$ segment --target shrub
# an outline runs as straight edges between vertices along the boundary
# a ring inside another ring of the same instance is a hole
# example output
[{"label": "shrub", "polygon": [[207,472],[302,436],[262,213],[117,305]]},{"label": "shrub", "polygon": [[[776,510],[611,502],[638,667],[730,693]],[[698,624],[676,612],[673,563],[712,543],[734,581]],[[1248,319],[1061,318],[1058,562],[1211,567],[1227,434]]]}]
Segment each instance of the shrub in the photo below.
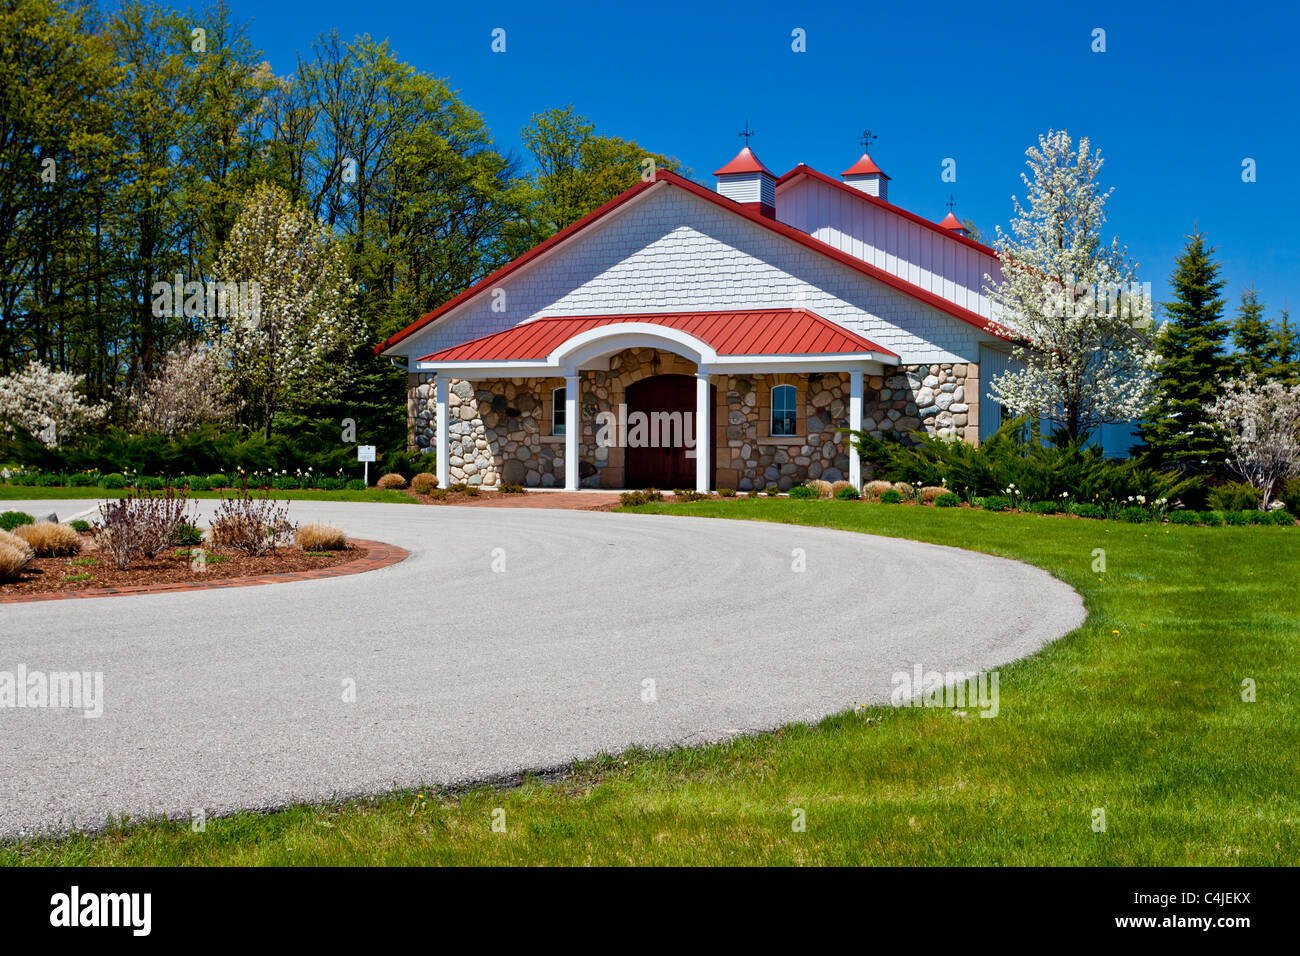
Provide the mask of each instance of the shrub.
[{"label": "shrub", "polygon": [[1208,502],[1211,509],[1224,512],[1258,510],[1260,501],[1260,493],[1250,485],[1237,482],[1230,482],[1211,489],[1208,494]]},{"label": "shrub", "polygon": [[798,485],[792,487],[788,493],[790,498],[801,499],[811,499],[821,497],[816,489],[807,485]]},{"label": "shrub", "polygon": [[57,557],[76,555],[82,548],[81,536],[70,526],[47,521],[18,527],[14,531],[14,535],[27,543],[37,557]]},{"label": "shrub", "polygon": [[209,539],[213,545],[232,549],[251,556],[261,556],[273,551],[284,537],[292,533],[295,527],[288,521],[287,506],[271,498],[254,498],[244,490],[234,497],[222,499],[215,512],[209,531]]},{"label": "shrub", "polygon": [[1006,511],[1011,509],[1013,504],[1010,498],[995,495],[993,496],[987,496],[982,499],[981,505],[985,511]]},{"label": "shrub", "polygon": [[138,478],[135,484],[137,489],[141,491],[160,491],[164,489],[165,483],[161,478],[153,476],[143,476]]},{"label": "shrub", "polygon": [[1224,524],[1223,513],[1215,511],[1206,511],[1197,513],[1201,524],[1208,526],[1220,526]]},{"label": "shrub", "polygon": [[655,502],[660,502],[664,500],[663,494],[658,490],[651,488],[643,490],[625,492],[620,495],[620,503],[624,506],[633,507]]},{"label": "shrub", "polygon": [[692,502],[702,500],[709,497],[708,493],[691,490],[678,489],[673,492],[678,502]]},{"label": "shrub", "polygon": [[95,475],[85,472],[80,472],[69,475],[68,484],[73,487],[90,487],[95,485],[97,480]]},{"label": "shrub", "polygon": [[1193,525],[1198,524],[1200,519],[1198,513],[1194,511],[1184,510],[1177,510],[1169,513],[1168,517],[1170,524],[1183,525]]},{"label": "shrub", "polygon": [[1036,514],[1043,515],[1051,515],[1060,513],[1062,509],[1061,505],[1058,501],[1045,500],[1032,502],[1027,509]]},{"label": "shrub", "polygon": [[[822,479],[814,479],[809,481],[803,486],[815,493],[811,496],[805,495],[799,495],[798,497],[814,497],[826,499],[831,498],[834,493],[834,486],[829,482]],[[796,497],[793,486],[789,492],[791,497]]]},{"label": "shrub", "polygon": [[1075,504],[1071,507],[1071,513],[1079,517],[1091,519],[1101,519],[1105,517],[1105,509],[1101,506],[1096,504],[1079,502]]},{"label": "shrub", "polygon": [[173,536],[182,524],[190,523],[190,499],[184,493],[178,495],[169,488],[164,496],[130,496],[100,505],[101,521],[94,529],[97,544],[119,570],[126,570],[137,557],[154,558],[171,544]]},{"label": "shrub", "polygon": [[846,484],[845,486],[838,489],[835,493],[835,497],[840,500],[858,500],[861,496],[857,489],[850,484]]},{"label": "shrub", "polygon": [[189,522],[182,522],[173,531],[169,543],[174,546],[197,546],[201,544],[203,539],[203,533],[201,529]]},{"label": "shrub", "polygon": [[367,486],[363,479],[352,479],[347,481],[346,486],[347,490],[358,491],[365,490]]},{"label": "shrub", "polygon": [[69,526],[79,533],[89,532],[91,529],[91,525],[87,521],[80,519],[69,521]]},{"label": "shrub", "polygon": [[1246,512],[1249,525],[1265,525],[1272,524],[1272,517],[1267,513],[1257,509],[1252,511]]},{"label": "shrub", "polygon": [[302,484],[301,479],[295,475],[278,475],[273,478],[271,482],[272,486],[278,490],[295,490],[300,488]]},{"label": "shrub", "polygon": [[874,480],[866,483],[863,490],[864,497],[877,499],[886,491],[892,490],[892,486],[890,482],[881,480]]},{"label": "shrub", "polygon": [[880,503],[885,503],[892,504],[901,503],[903,499],[901,494],[896,490],[891,488],[881,493],[879,499]]},{"label": "shrub", "polygon": [[1220,511],[1225,525],[1238,526],[1244,526],[1248,524],[1250,519],[1250,513],[1245,511]]},{"label": "shrub", "polygon": [[33,516],[24,512],[14,511],[6,511],[0,514],[0,529],[6,532],[10,532],[19,526],[32,524],[34,520]]},{"label": "shrub", "polygon": [[101,477],[99,484],[102,488],[115,490],[122,489],[126,486],[125,477],[119,473],[110,473]]},{"label": "shrub", "polygon": [[34,558],[35,554],[25,541],[5,531],[0,531],[0,581],[12,580],[18,577],[21,573]]},{"label": "shrub", "polygon": [[932,504],[940,497],[949,493],[947,488],[940,486],[925,486],[920,489],[919,498],[922,504]]},{"label": "shrub", "polygon": [[470,490],[470,486],[466,483],[462,482],[456,482],[449,485],[447,490],[451,493],[455,494],[459,493],[460,494],[466,493]]},{"label": "shrub", "polygon": [[768,485],[764,490],[764,494],[770,497],[779,496],[780,490],[778,485]]},{"label": "shrub", "polygon": [[381,489],[401,489],[406,487],[407,483],[406,479],[402,475],[395,473],[389,473],[382,476],[377,483],[377,487]]},{"label": "shrub", "polygon": [[1119,520],[1132,523],[1140,523],[1150,521],[1152,516],[1150,512],[1145,507],[1137,506],[1130,506],[1120,509],[1117,516]]},{"label": "shrub", "polygon": [[332,477],[322,478],[319,482],[319,488],[322,490],[335,491],[344,489],[347,483],[343,478]]},{"label": "shrub", "polygon": [[1274,524],[1285,526],[1289,526],[1293,525],[1295,521],[1294,517],[1286,507],[1269,512]]},{"label": "shrub", "polygon": [[731,488],[719,488],[717,491],[717,495],[721,498],[731,498],[736,497],[736,490]]},{"label": "shrub", "polygon": [[422,472],[415,475],[411,480],[410,484],[411,490],[420,495],[428,494],[431,489],[438,487],[438,481],[436,475],[428,472]]},{"label": "shrub", "polygon": [[223,473],[214,473],[207,476],[207,481],[211,489],[218,489],[230,486],[230,482],[228,476]]},{"label": "shrub", "polygon": [[64,484],[62,476],[58,474],[48,473],[42,473],[37,476],[36,482],[36,486],[41,487],[58,487]]},{"label": "shrub", "polygon": [[427,493],[432,500],[439,501],[445,501],[449,494],[449,490],[445,488],[433,488]]},{"label": "shrub", "polygon": [[833,497],[837,497],[840,491],[845,488],[854,487],[848,480],[841,480],[833,483],[831,487],[831,492]]},{"label": "shrub", "polygon": [[905,482],[896,482],[891,485],[893,490],[897,491],[903,499],[912,499],[915,495],[915,490],[912,484]]},{"label": "shrub", "polygon": [[186,487],[191,491],[202,492],[210,490],[210,484],[207,478],[200,476],[188,476]]},{"label": "shrub", "polygon": [[959,507],[961,500],[957,495],[947,492],[935,498],[933,502],[936,507],[947,508]]},{"label": "shrub", "polygon": [[506,482],[499,485],[498,489],[501,493],[510,495],[521,494],[525,494],[525,489],[521,484],[515,483],[510,483]]},{"label": "shrub", "polygon": [[310,523],[300,526],[295,530],[294,539],[297,546],[304,551],[328,551],[343,550],[347,548],[347,537],[343,530],[333,525],[322,523]]},{"label": "shrub", "polygon": [[1288,480],[1283,483],[1279,491],[1278,498],[1282,503],[1285,510],[1293,515],[1300,514],[1300,476]]}]

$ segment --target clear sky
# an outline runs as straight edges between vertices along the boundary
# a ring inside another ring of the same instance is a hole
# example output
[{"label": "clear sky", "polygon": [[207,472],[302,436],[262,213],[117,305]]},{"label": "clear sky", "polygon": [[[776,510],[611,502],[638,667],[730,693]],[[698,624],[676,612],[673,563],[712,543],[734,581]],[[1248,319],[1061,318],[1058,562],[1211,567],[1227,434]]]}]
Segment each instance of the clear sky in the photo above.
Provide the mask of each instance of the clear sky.
[{"label": "clear sky", "polygon": [[[697,7],[656,3],[400,3],[384,0],[276,3],[228,0],[278,74],[287,74],[321,31],[388,39],[401,59],[443,78],[486,119],[502,149],[519,149],[518,131],[534,112],[571,104],[601,131],[680,158],[703,183],[739,149],[738,131],[749,120],[756,154],[778,175],[800,161],[836,176],[858,156],[864,127],[879,135],[870,152],[891,178],[889,199],[923,216],[940,219],[951,191],[959,216],[972,219],[986,235],[1011,218],[1011,195],[1021,195],[1024,149],[1050,127],[1089,137],[1107,159],[1102,178],[1113,188],[1109,226],[1129,248],[1158,301],[1165,299],[1172,261],[1195,222],[1219,250],[1232,308],[1240,288],[1253,282],[1273,318],[1285,300],[1300,316],[1300,189],[1295,179],[1300,146],[1299,6],[1294,3],[977,3],[709,2]],[[940,181],[943,159],[956,159],[957,182]],[[506,53],[491,53],[491,31],[506,30]],[[1242,161],[1256,160],[1257,182],[1242,182]],[[807,53],[793,53],[791,32],[805,30]],[[1105,29],[1105,53],[1091,51],[1096,28]]]}]

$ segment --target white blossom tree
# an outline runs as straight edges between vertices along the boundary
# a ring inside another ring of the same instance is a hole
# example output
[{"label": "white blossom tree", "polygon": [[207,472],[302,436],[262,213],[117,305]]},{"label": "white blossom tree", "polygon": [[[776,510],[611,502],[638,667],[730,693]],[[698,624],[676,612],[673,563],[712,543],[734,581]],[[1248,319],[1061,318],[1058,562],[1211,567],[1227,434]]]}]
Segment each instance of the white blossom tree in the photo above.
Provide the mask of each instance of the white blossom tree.
[{"label": "white blossom tree", "polygon": [[313,402],[337,396],[346,385],[336,365],[323,375],[326,360],[353,344],[362,329],[352,310],[354,294],[342,248],[332,240],[327,228],[305,207],[294,203],[282,189],[263,182],[251,192],[215,268],[221,282],[247,283],[253,294],[241,297],[238,314],[215,335],[229,359],[234,381],[254,399],[262,414],[265,435],[270,438],[273,415],[296,396],[309,396]]},{"label": "white blossom tree", "polygon": [[994,245],[1000,256],[1001,281],[986,277],[986,288],[997,307],[999,320],[1021,335],[1012,344],[1012,357],[1020,367],[990,382],[992,391],[1009,411],[1058,424],[1071,439],[1087,435],[1102,424],[1130,421],[1140,416],[1149,405],[1157,358],[1152,341],[1149,297],[1137,290],[1136,267],[1116,237],[1108,245],[1101,235],[1110,190],[1102,192],[1097,178],[1104,161],[1083,137],[1075,150],[1067,131],[1050,131],[1025,153],[1031,175],[1021,174],[1027,190],[1026,207],[1013,197],[1015,215],[1009,235],[998,227]]},{"label": "white blossom tree", "polygon": [[7,376],[0,376],[0,419],[7,433],[12,433],[15,424],[30,432],[48,447],[57,447],[72,439],[80,430],[104,418],[108,410],[108,404],[89,404],[82,393],[85,377],[55,370],[33,359],[27,366]]},{"label": "white blossom tree", "polygon": [[1223,434],[1229,450],[1228,467],[1261,493],[1260,509],[1268,509],[1273,491],[1279,482],[1300,472],[1300,385],[1288,387],[1277,381],[1259,381],[1252,372],[1243,377],[1225,382],[1216,401],[1205,406],[1211,424]]},{"label": "white blossom tree", "polygon": [[172,436],[208,423],[222,425],[231,423],[240,403],[232,396],[233,384],[225,356],[218,350],[201,345],[180,347],[167,353],[155,366],[154,372],[129,398],[133,423],[138,430]]}]

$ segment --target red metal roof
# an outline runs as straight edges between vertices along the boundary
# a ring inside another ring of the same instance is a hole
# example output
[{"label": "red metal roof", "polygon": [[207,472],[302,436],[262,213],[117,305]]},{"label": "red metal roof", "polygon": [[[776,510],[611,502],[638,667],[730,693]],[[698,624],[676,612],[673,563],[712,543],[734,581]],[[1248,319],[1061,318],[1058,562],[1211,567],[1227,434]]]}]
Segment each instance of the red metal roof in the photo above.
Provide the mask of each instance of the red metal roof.
[{"label": "red metal roof", "polygon": [[949,211],[945,218],[938,224],[943,228],[951,230],[965,230],[964,224],[957,218],[953,212]]},{"label": "red metal roof", "polygon": [[471,362],[540,361],[572,337],[593,328],[628,323],[648,323],[685,332],[706,343],[720,355],[812,355],[873,353],[897,358],[896,354],[810,311],[799,309],[758,310],[571,316],[541,318],[424,356],[420,361],[437,362]]},{"label": "red metal roof", "polygon": [[727,164],[715,172],[715,176],[742,173],[762,172],[773,175],[761,162],[747,145]]},{"label": "red metal roof", "polygon": [[865,151],[860,158],[848,169],[842,173],[843,176],[877,174],[886,180],[891,179],[874,162]]},{"label": "red metal roof", "polygon": [[[832,246],[784,223],[766,216],[666,169],[658,169],[654,180],[640,182],[423,316],[375,347],[376,355],[381,353],[468,300],[493,287],[508,275],[647,190],[661,184],[679,188],[762,226],[983,331],[1008,339],[1016,338],[1015,332],[956,304]],[[777,188],[799,175],[810,175],[952,238],[996,257],[994,250],[966,237],[940,228],[938,224],[922,218],[800,164],[778,180]]]}]

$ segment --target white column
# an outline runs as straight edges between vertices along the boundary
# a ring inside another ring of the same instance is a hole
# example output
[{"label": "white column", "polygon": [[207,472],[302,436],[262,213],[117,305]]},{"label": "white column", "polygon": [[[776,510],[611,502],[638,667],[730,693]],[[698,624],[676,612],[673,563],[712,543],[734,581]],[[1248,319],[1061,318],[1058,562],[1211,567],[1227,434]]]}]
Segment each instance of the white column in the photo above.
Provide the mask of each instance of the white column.
[{"label": "white column", "polygon": [[[863,420],[863,372],[859,368],[850,372],[849,428],[853,431],[861,431]],[[855,489],[862,491],[862,478],[861,459],[856,448],[850,443],[849,450],[849,475],[848,479]]]},{"label": "white column", "polygon": [[566,386],[565,409],[565,490],[570,491],[579,490],[579,464],[578,460],[579,438],[581,427],[578,410],[579,390],[579,378],[575,375],[565,377]]},{"label": "white column", "polygon": [[697,371],[696,379],[697,395],[697,402],[695,426],[696,482],[696,491],[706,493],[710,491],[712,447],[713,443],[709,376],[707,372]]},{"label": "white column", "polygon": [[450,483],[448,413],[448,376],[440,371],[436,377],[435,389],[436,411],[436,475],[439,487],[446,488]]}]

